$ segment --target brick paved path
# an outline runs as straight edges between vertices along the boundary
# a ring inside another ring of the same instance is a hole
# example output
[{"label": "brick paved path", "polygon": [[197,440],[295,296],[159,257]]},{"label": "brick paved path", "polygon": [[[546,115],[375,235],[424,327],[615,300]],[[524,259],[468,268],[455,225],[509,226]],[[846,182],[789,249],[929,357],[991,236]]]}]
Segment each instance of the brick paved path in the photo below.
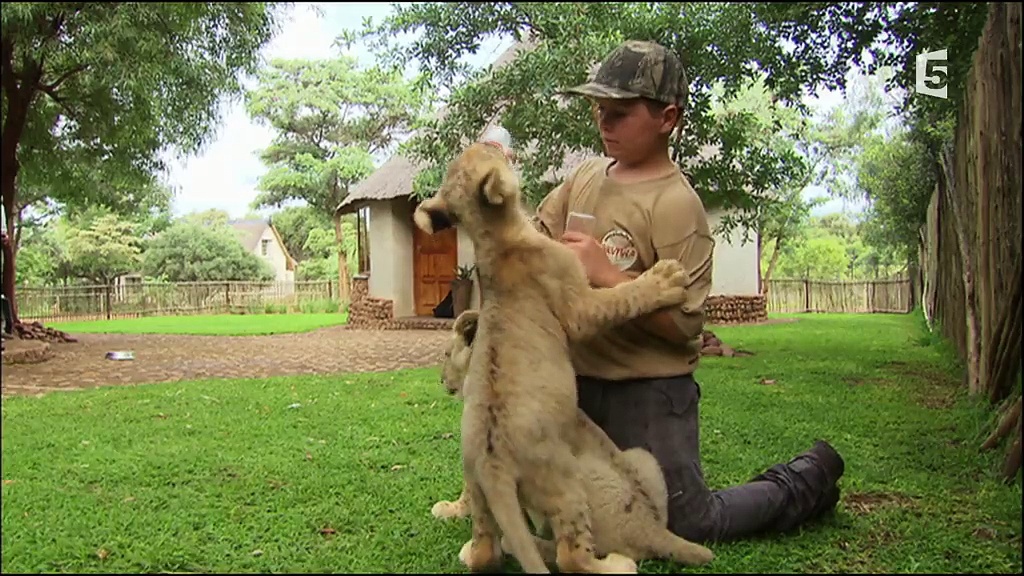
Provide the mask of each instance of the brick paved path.
[{"label": "brick paved path", "polygon": [[[293,374],[318,374],[348,372],[384,371],[441,363],[443,355],[442,345],[450,333],[446,330],[361,330],[338,326],[305,333],[264,336],[215,336],[74,334],[80,342],[71,344],[50,344],[54,357],[42,363],[3,365],[2,390],[3,395],[22,393],[37,394],[56,389],[71,390],[111,384],[133,384],[207,378],[253,378]],[[136,355],[134,361],[113,361],[104,359],[107,351],[130,350]]]}]

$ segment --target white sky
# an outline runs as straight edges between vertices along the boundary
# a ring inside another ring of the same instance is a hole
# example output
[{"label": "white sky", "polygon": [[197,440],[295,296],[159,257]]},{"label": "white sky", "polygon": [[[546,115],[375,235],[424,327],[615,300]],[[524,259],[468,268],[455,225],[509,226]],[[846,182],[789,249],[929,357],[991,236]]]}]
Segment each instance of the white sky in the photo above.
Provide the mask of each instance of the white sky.
[{"label": "white sky", "polygon": [[[250,204],[257,195],[256,183],[266,169],[256,155],[259,150],[269,145],[273,135],[271,130],[249,119],[240,100],[226,103],[221,122],[211,143],[197,155],[187,158],[182,162],[171,160],[168,181],[177,191],[173,205],[175,215],[215,208],[225,210],[233,217],[241,217],[250,212]],[[327,58],[335,52],[331,44],[344,29],[360,29],[365,16],[380,22],[391,10],[389,3],[297,3],[292,9],[280,32],[264,50],[264,58]],[[490,41],[484,44],[479,52],[469,60],[474,65],[483,65],[495,59],[509,42]],[[833,200],[814,211],[819,214],[840,211],[843,203]],[[820,104],[830,106],[842,101],[840,95],[828,93],[819,97]],[[372,61],[372,55],[360,51],[363,47],[357,46],[351,50],[361,61]],[[809,196],[823,195],[825,190],[811,186],[805,193]],[[313,6],[318,7],[322,14],[317,14]],[[260,210],[264,215],[273,210]]]}]

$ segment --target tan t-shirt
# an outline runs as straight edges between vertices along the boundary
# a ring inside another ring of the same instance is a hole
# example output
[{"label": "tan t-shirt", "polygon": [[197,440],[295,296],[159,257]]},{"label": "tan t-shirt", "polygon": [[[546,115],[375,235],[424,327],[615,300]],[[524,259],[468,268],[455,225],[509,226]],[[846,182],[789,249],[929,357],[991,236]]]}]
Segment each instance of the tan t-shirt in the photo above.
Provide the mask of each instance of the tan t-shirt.
[{"label": "tan t-shirt", "polygon": [[704,304],[711,288],[714,241],[701,200],[682,172],[638,183],[622,184],[607,177],[607,170],[613,161],[609,158],[594,158],[584,162],[539,204],[534,225],[555,240],[562,236],[569,211],[592,213],[596,218],[594,236],[604,247],[611,262],[621,270],[636,276],[662,258],[679,258],[689,275],[686,302],[671,313],[687,340],[685,344],[673,343],[642,327],[645,317],[611,329],[588,341],[572,346],[573,364],[578,375],[614,380],[674,376],[692,373],[698,365],[704,319]]}]

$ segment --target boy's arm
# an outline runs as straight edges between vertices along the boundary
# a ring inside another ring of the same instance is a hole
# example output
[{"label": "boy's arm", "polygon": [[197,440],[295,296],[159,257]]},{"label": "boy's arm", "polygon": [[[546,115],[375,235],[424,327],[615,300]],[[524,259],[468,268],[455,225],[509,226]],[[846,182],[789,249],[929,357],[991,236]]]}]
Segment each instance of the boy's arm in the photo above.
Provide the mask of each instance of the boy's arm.
[{"label": "boy's arm", "polygon": [[647,322],[650,330],[674,342],[686,343],[702,335],[704,324],[704,310],[706,300],[710,293],[712,282],[714,240],[711,235],[695,231],[678,245],[657,249],[659,259],[666,258],[677,258],[689,275],[686,291],[686,298],[682,304],[657,313]]},{"label": "boy's arm", "polygon": [[[658,259],[678,259],[688,273],[686,292],[686,298],[680,306],[668,308],[635,319],[634,324],[670,342],[684,344],[702,335],[704,324],[704,305],[711,288],[714,240],[710,235],[694,232],[686,238],[673,245],[656,248]],[[623,272],[609,284],[613,285],[631,280],[634,275]]]},{"label": "boy's arm", "polygon": [[[534,226],[541,232],[553,239],[559,240],[565,231],[570,202],[570,192],[574,187],[583,192],[592,182],[598,168],[603,166],[603,158],[592,158],[584,161],[574,168],[565,180],[550,192],[545,197],[538,206],[535,215],[532,219]],[[574,202],[579,200],[578,194]]]},{"label": "boy's arm", "polygon": [[568,180],[550,191],[539,204],[535,214],[531,220],[535,228],[550,238],[557,239],[562,235],[568,214]]}]

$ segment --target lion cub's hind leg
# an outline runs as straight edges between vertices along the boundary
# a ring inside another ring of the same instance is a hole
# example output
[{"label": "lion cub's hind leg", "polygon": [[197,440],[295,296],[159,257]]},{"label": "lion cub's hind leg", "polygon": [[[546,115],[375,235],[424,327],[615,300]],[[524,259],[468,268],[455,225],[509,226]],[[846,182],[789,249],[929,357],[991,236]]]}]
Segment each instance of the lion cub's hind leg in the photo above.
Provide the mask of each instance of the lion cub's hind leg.
[{"label": "lion cub's hind leg", "polygon": [[682,565],[691,567],[700,566],[710,563],[714,558],[713,552],[703,545],[689,541],[673,533],[664,527],[652,525],[645,537],[643,546],[649,551],[648,558],[670,559]]},{"label": "lion cub's hind leg", "polygon": [[633,477],[630,481],[635,482],[634,489],[638,491],[637,498],[644,501],[646,505],[634,507],[632,514],[628,513],[623,523],[625,531],[629,533],[629,548],[638,552],[637,558],[669,559],[686,566],[700,566],[711,562],[714,558],[712,551],[704,546],[687,540],[667,530],[667,487],[659,464],[651,453],[641,448],[633,448],[622,452],[622,456]]},{"label": "lion cub's hind leg", "polygon": [[499,571],[502,567],[502,552],[498,536],[499,528],[495,519],[488,507],[483,492],[478,483],[467,478],[465,482],[465,490],[469,498],[469,509],[472,522],[472,539],[463,545],[459,553],[459,559],[472,572],[490,572]]},{"label": "lion cub's hind leg", "polygon": [[[478,482],[471,484],[470,500],[471,510],[475,511],[482,508],[479,503],[485,502],[487,513],[493,520],[495,528],[500,528],[508,552],[516,558],[524,572],[540,574],[550,573],[540,553],[523,513],[523,508],[519,498],[519,490],[515,479],[505,467],[495,462],[482,462],[478,468],[479,475]],[[474,539],[476,539],[476,516],[474,511]],[[498,550],[504,548],[499,543]]]},{"label": "lion cub's hind leg", "polygon": [[[533,540],[545,563],[550,566],[556,566],[557,558],[557,550],[554,541],[546,539],[542,537],[534,535]],[[501,541],[502,548],[507,551],[509,548],[507,537],[503,535]]]},{"label": "lion cub's hind leg", "polygon": [[527,506],[542,514],[547,518],[554,536],[556,564],[560,572],[610,574],[638,572],[636,564],[631,558],[613,552],[599,559],[596,554],[589,503],[582,479],[573,466],[575,459],[567,449],[564,455],[556,455],[548,459],[545,465],[537,467],[525,482],[529,482],[529,488],[522,491],[530,496]]}]

